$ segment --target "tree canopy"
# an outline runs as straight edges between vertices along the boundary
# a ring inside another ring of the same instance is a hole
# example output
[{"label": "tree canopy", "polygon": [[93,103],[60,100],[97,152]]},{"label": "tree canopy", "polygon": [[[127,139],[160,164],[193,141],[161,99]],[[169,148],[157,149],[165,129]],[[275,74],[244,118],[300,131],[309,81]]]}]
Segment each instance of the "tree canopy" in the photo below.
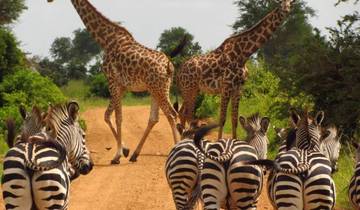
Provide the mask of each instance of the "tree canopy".
[{"label": "tree canopy", "polygon": [[17,20],[17,19],[23,11],[24,10],[28,8],[25,5],[25,0],[1,0],[0,3],[0,25],[3,25],[12,23]]}]

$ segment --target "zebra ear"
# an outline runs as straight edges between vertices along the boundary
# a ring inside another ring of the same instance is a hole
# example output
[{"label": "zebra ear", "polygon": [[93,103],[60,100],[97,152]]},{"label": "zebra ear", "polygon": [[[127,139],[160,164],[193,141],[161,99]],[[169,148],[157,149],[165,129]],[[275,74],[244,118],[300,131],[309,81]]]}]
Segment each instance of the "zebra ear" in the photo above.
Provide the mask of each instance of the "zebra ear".
[{"label": "zebra ear", "polygon": [[270,119],[267,117],[263,117],[261,120],[261,129],[263,133],[267,133],[270,123]]},{"label": "zebra ear", "polygon": [[300,121],[300,117],[297,113],[296,110],[292,109],[290,112],[291,120],[292,123],[295,128],[296,128],[299,121]]},{"label": "zebra ear", "polygon": [[324,112],[322,111],[320,111],[316,114],[315,119],[315,124],[320,126],[324,118]]},{"label": "zebra ear", "polygon": [[25,119],[27,114],[26,111],[25,107],[22,103],[19,107],[19,111],[23,119]]},{"label": "zebra ear", "polygon": [[241,125],[245,130],[246,128],[246,121],[245,117],[241,116],[239,117],[239,121]]},{"label": "zebra ear", "polygon": [[43,119],[40,109],[36,106],[33,106],[32,113],[32,115],[36,116],[36,118],[38,121],[38,123],[41,123]]},{"label": "zebra ear", "polygon": [[69,103],[68,104],[67,108],[68,108],[69,117],[74,121],[76,121],[78,115],[79,107],[78,103],[74,101]]}]

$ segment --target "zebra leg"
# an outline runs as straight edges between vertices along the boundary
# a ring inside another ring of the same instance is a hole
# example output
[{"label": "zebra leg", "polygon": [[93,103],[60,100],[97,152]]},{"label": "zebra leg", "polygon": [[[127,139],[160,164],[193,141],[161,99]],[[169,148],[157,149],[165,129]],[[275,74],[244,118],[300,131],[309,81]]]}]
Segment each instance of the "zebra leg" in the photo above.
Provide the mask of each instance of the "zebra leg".
[{"label": "zebra leg", "polygon": [[[315,209],[320,209],[329,210],[334,208],[335,200],[334,182],[333,181],[330,175],[331,174],[319,174],[312,176],[311,174],[304,184],[305,188],[304,189],[304,201],[305,205],[304,209],[306,210]],[[319,169],[316,169],[311,172],[315,172]]]},{"label": "zebra leg", "polygon": [[226,184],[226,173],[224,169],[223,165],[217,162],[207,159],[204,165],[204,169],[201,172],[201,187],[202,197],[204,204],[204,210],[219,210],[222,205],[226,202],[227,194],[228,190]]},{"label": "zebra leg", "polygon": [[271,197],[274,197],[275,199],[276,206],[278,210],[293,210],[304,209],[303,198],[303,185],[302,181],[300,177],[295,175],[291,175],[280,173],[279,173],[275,175],[275,176],[273,184],[273,191],[271,192],[275,194]]},{"label": "zebra leg", "polygon": [[262,190],[263,178],[262,168],[257,166],[244,166],[241,162],[239,158],[235,158],[229,163],[231,163],[227,172],[227,184],[230,195],[230,203],[233,209],[243,209],[249,210],[256,209],[257,202]]},{"label": "zebra leg", "polygon": [[38,209],[67,209],[68,205],[70,189],[70,180],[66,168],[62,167],[44,171],[35,172],[32,178],[32,189],[34,201]]},{"label": "zebra leg", "polygon": [[31,209],[32,205],[32,200],[30,179],[28,174],[26,170],[24,170],[25,166],[24,159],[24,150],[22,144],[14,147],[10,149],[7,153],[3,163],[4,169],[2,179],[2,193],[5,206],[6,209],[21,210],[27,209]]},{"label": "zebra leg", "polygon": [[137,158],[140,153],[143,146],[145,142],[147,137],[152,129],[159,120],[159,107],[157,101],[153,98],[152,97],[151,104],[151,109],[147,127],[136,149],[130,159],[131,162],[136,162],[137,160]]}]

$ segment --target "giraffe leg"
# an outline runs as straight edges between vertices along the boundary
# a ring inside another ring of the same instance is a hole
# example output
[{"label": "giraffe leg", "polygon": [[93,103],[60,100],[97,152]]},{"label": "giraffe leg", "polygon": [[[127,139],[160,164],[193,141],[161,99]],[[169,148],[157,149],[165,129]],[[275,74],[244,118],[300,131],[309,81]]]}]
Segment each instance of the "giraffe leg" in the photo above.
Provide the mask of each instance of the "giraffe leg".
[{"label": "giraffe leg", "polygon": [[230,94],[227,92],[226,92],[222,94],[221,99],[220,115],[219,124],[220,126],[218,135],[218,139],[221,139],[223,134],[223,129],[226,119],[227,109],[230,98]]},{"label": "giraffe leg", "polygon": [[152,129],[159,120],[159,107],[157,101],[153,98],[152,97],[151,104],[150,116],[149,118],[147,127],[139,143],[130,159],[131,162],[136,162],[137,160],[137,158],[140,153],[143,146],[145,142],[147,137]]},{"label": "giraffe leg", "polygon": [[184,101],[182,107],[181,107],[179,116],[181,125],[185,127],[186,122],[190,124],[193,121],[195,108],[196,98],[199,92],[198,90],[195,90],[191,91],[187,91],[186,95],[185,93],[184,96]]},{"label": "giraffe leg", "polygon": [[235,139],[237,138],[237,134],[238,118],[238,112],[240,97],[240,93],[239,91],[235,91],[232,95],[231,101],[232,109],[231,117],[232,119],[232,138]]},{"label": "giraffe leg", "polygon": [[[111,116],[114,110],[114,104],[113,100],[111,100],[105,112],[104,119],[106,123],[107,123],[111,130],[116,140],[118,136],[118,135],[117,131],[115,129],[112,124],[111,120]],[[123,144],[123,142],[121,142],[123,150],[123,155],[126,157],[128,157],[129,153],[130,152],[128,148],[126,148]],[[114,164],[116,164],[116,161],[114,161]]]},{"label": "giraffe leg", "polygon": [[177,113],[172,106],[169,99],[168,95],[163,94],[156,96],[159,106],[167,118],[168,121],[172,130],[173,138],[175,144],[180,140],[180,136],[177,129],[176,128],[176,123]]}]

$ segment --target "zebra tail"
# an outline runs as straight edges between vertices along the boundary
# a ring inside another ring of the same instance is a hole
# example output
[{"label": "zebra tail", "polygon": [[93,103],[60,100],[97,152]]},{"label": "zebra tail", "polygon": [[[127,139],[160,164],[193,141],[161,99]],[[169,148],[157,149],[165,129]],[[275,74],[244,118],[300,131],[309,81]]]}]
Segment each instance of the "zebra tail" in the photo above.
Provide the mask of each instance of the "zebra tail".
[{"label": "zebra tail", "polygon": [[259,165],[264,166],[268,169],[272,169],[278,172],[281,172],[287,174],[294,174],[296,175],[304,173],[308,171],[310,167],[310,166],[308,163],[300,164],[295,168],[287,169],[289,168],[282,168],[278,162],[272,160],[264,159],[259,159],[261,160],[247,161],[243,162],[248,165]]},{"label": "zebra tail", "polygon": [[7,135],[6,140],[5,140],[9,148],[13,147],[14,145],[14,143],[16,135],[16,125],[14,119],[10,118],[6,120]]},{"label": "zebra tail", "polygon": [[[25,160],[26,167],[34,171],[45,171],[53,169],[58,167],[63,163],[66,158],[67,153],[63,145],[55,141],[47,140],[39,140],[35,142],[31,142],[27,143],[27,152],[28,150]],[[52,148],[59,152],[60,155],[58,159],[55,163],[45,163],[41,165],[35,164],[32,160],[32,152],[28,151],[32,151],[34,146],[35,146],[39,145],[47,147]]]}]

